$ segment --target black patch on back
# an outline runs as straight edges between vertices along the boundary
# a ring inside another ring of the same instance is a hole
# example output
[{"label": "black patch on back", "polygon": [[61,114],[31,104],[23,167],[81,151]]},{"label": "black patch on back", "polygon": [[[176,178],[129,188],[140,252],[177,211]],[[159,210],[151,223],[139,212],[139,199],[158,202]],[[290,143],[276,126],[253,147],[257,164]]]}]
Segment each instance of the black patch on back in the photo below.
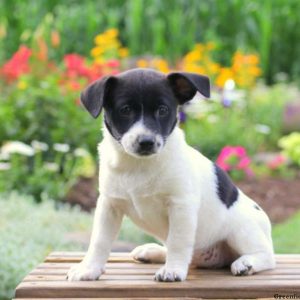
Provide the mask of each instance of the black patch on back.
[{"label": "black patch on back", "polygon": [[218,190],[217,190],[219,198],[226,206],[228,208],[230,208],[238,198],[238,190],[231,180],[227,173],[220,168],[220,167],[215,164],[214,165],[215,173],[217,177],[217,186]]}]

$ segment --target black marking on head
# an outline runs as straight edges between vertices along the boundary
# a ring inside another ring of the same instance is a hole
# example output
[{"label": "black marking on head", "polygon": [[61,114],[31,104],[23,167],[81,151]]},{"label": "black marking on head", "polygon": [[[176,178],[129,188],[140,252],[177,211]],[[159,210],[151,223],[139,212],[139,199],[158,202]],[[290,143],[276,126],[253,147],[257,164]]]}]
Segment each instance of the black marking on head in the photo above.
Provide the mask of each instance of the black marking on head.
[{"label": "black marking on head", "polygon": [[254,208],[260,211],[261,211],[261,209],[258,205],[254,205]]},{"label": "black marking on head", "polygon": [[215,164],[214,165],[215,173],[217,178],[217,182],[218,194],[220,200],[225,204],[227,208],[229,208],[233,205],[236,200],[237,202],[238,194],[238,190],[231,180],[227,173],[220,168],[220,167]]},{"label": "black marking on head", "polygon": [[[178,102],[164,74],[151,70],[133,69],[116,76],[117,81],[113,89],[110,89],[107,99],[103,104],[104,109],[105,125],[115,139],[120,140],[125,133],[136,123],[141,120],[146,127],[154,133],[161,135],[164,140],[168,137],[175,127],[177,120],[177,110]],[[159,113],[159,109],[163,107],[168,112],[164,115]],[[125,106],[128,115],[119,114]]]}]

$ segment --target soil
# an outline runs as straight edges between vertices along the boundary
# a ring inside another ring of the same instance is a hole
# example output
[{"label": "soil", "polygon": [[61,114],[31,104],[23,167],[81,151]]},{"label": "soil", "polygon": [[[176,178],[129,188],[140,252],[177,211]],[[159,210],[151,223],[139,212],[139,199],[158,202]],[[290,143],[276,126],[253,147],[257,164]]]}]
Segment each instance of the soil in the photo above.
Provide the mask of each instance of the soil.
[{"label": "soil", "polygon": [[272,223],[279,223],[284,221],[290,217],[296,212],[300,210],[300,178],[296,178],[291,180],[286,180],[279,178],[265,178],[258,180],[250,180],[239,182],[238,181],[237,185],[243,192],[249,196],[255,201],[264,209],[271,219]]},{"label": "soil", "polygon": [[[296,178],[291,180],[286,180],[279,178],[267,178],[256,180],[249,180],[238,182],[237,185],[241,190],[260,205],[264,209],[271,219],[272,223],[279,223],[284,221],[300,209],[300,175]],[[84,211],[90,211],[95,207],[97,198],[97,178],[80,178],[78,182],[72,188],[67,196],[67,202],[80,205]]]}]

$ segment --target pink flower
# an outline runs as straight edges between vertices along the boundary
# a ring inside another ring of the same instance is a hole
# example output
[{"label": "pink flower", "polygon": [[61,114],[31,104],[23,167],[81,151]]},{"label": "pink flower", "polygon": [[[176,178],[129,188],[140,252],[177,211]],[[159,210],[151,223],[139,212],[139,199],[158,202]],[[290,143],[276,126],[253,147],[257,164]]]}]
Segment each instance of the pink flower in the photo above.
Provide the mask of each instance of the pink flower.
[{"label": "pink flower", "polygon": [[249,157],[247,155],[246,150],[244,147],[240,146],[225,146],[221,151],[218,157],[216,162],[219,167],[226,171],[238,170],[242,170],[246,173],[245,174],[249,176],[253,175],[253,173],[251,169],[250,168],[251,161]]},{"label": "pink flower", "polygon": [[280,167],[285,164],[287,160],[286,157],[281,154],[278,155],[271,160],[271,161],[267,163],[267,165],[269,168],[274,170]]}]

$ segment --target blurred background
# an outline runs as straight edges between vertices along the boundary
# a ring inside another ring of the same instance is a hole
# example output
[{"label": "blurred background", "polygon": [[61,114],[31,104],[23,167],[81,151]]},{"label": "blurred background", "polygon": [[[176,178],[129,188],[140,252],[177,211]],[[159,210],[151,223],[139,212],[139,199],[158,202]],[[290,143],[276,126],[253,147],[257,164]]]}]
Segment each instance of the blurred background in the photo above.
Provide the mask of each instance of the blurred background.
[{"label": "blurred background", "polygon": [[[82,1],[77,0],[11,1],[0,0],[0,272],[0,299],[12,298],[14,288],[27,273],[52,250],[87,250],[93,211],[97,197],[97,143],[101,141],[101,119],[93,120],[81,106],[79,99],[80,92],[87,84],[100,77],[137,67],[148,67],[167,73],[176,69],[208,75],[212,83],[212,98],[204,101],[197,95],[193,101],[179,110],[180,126],[185,132],[188,143],[216,162],[231,175],[237,184],[266,210],[272,220],[275,251],[279,253],[300,253],[300,207],[300,42],[300,0],[212,0],[208,1],[188,0],[120,0]],[[129,250],[137,244],[153,240],[125,218],[115,250]]]}]

